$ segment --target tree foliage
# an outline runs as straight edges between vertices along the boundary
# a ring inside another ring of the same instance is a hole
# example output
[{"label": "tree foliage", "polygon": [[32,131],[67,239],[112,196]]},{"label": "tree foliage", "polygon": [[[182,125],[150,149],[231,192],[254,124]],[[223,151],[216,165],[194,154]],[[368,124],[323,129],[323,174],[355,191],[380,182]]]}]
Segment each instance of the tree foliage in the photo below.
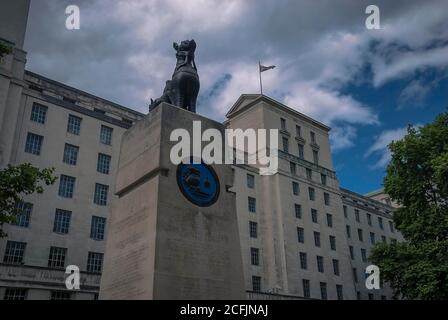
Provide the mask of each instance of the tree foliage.
[{"label": "tree foliage", "polygon": [[44,190],[44,185],[51,185],[56,181],[56,177],[53,176],[54,168],[47,169],[39,169],[34,167],[28,163],[15,166],[8,165],[7,168],[0,170],[0,238],[7,236],[3,230],[3,224],[14,222],[17,214],[20,214],[18,204],[23,200],[22,196],[34,193],[42,193]]},{"label": "tree foliage", "polygon": [[380,267],[382,278],[390,283],[394,290],[396,295],[409,299],[448,299],[448,112],[437,115],[435,121],[420,128],[409,126],[406,136],[401,140],[393,142],[389,145],[392,157],[387,169],[387,174],[384,181],[385,190],[400,206],[393,214],[393,219],[397,228],[403,235],[406,241],[402,243],[378,244],[372,251],[370,260]]},{"label": "tree foliage", "polygon": [[8,55],[8,54],[12,53],[12,48],[4,43],[0,41],[0,60],[4,55]]}]

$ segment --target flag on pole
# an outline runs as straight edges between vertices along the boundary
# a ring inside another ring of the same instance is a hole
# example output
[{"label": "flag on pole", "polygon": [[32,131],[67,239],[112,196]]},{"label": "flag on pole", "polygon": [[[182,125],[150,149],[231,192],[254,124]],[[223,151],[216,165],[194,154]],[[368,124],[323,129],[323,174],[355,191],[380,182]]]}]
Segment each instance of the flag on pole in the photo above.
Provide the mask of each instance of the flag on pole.
[{"label": "flag on pole", "polygon": [[268,70],[273,69],[277,66],[274,65],[268,66],[261,65],[261,64],[259,65],[260,71],[261,72],[263,72]]}]

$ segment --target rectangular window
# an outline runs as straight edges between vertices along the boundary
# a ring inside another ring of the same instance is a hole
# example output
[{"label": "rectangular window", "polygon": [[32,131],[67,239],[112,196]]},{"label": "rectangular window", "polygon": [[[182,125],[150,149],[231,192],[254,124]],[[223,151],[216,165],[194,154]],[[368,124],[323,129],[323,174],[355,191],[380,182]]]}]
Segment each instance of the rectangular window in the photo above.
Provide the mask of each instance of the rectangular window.
[{"label": "rectangular window", "polygon": [[292,175],[296,175],[296,164],[292,162],[290,162],[290,171]]},{"label": "rectangular window", "polygon": [[312,201],[316,200],[315,199],[315,189],[310,187],[308,188],[309,192],[309,199]]},{"label": "rectangular window", "polygon": [[355,268],[352,269],[354,281],[356,283],[358,283],[358,278],[357,269]]},{"label": "rectangular window", "polygon": [[326,214],[327,220],[327,226],[331,228],[332,226],[333,228],[333,222],[332,215],[328,213]]},{"label": "rectangular window", "polygon": [[359,229],[357,230],[358,234],[359,241],[363,242],[364,241],[363,236],[363,230],[361,229]]},{"label": "rectangular window", "polygon": [[11,241],[7,241],[6,246],[3,262],[9,264],[22,264],[23,262],[26,245],[27,244],[23,242]]},{"label": "rectangular window", "polygon": [[282,130],[286,130],[286,120],[283,118],[280,119],[281,124],[281,128]]},{"label": "rectangular window", "polygon": [[354,250],[353,246],[349,246],[350,256],[353,261],[355,258]]},{"label": "rectangular window", "polygon": [[310,131],[310,135],[311,141],[312,143],[316,143],[316,137],[314,132]]},{"label": "rectangular window", "polygon": [[368,300],[374,300],[374,294],[370,293],[368,293]]},{"label": "rectangular window", "polygon": [[249,221],[249,229],[250,237],[253,238],[257,238],[257,222]]},{"label": "rectangular window", "polygon": [[260,292],[261,290],[261,277],[257,276],[252,276],[252,290],[255,292]]},{"label": "rectangular window", "polygon": [[100,137],[100,142],[107,145],[111,145],[112,136],[113,128],[111,128],[103,125],[101,126]]},{"label": "rectangular window", "polygon": [[336,240],[335,236],[331,236],[330,234],[329,238],[330,244],[331,251],[332,250],[336,251]]},{"label": "rectangular window", "polygon": [[15,217],[15,221],[10,224],[21,227],[27,227],[29,226],[31,211],[32,213],[33,204],[28,202],[19,201],[16,205],[17,213]]},{"label": "rectangular window", "polygon": [[67,234],[69,230],[70,223],[71,217],[71,211],[64,210],[60,209],[56,209],[54,222],[53,231],[54,232],[63,234]]},{"label": "rectangular window", "polygon": [[298,144],[298,154],[299,158],[304,159],[304,146],[302,144]]},{"label": "rectangular window", "polygon": [[343,207],[344,217],[347,218],[348,217],[347,212],[347,206],[343,205]]},{"label": "rectangular window", "polygon": [[307,179],[312,180],[312,170],[308,168],[306,168],[306,173]]},{"label": "rectangular window", "polygon": [[105,206],[107,205],[108,191],[109,186],[97,183],[96,182],[95,186],[94,203],[98,205]]},{"label": "rectangular window", "polygon": [[316,259],[317,264],[317,268],[318,272],[322,273],[324,272],[324,268],[323,257],[321,256],[317,256]]},{"label": "rectangular window", "polygon": [[26,300],[27,294],[28,289],[18,288],[7,288],[5,289],[4,300]]},{"label": "rectangular window", "polygon": [[61,175],[59,181],[60,181],[58,194],[62,197],[67,198],[72,198],[73,196],[75,184],[75,177],[73,177],[65,175]]},{"label": "rectangular window", "polygon": [[294,205],[295,213],[296,218],[301,219],[302,217],[302,209],[301,205],[297,204]]},{"label": "rectangular window", "polygon": [[318,213],[316,209],[311,209],[311,215],[313,224],[314,223],[318,223]]},{"label": "rectangular window", "polygon": [[351,227],[348,225],[346,225],[346,230],[347,238],[351,239],[349,238],[351,238]]},{"label": "rectangular window", "polygon": [[301,127],[298,125],[296,125],[296,135],[297,137],[301,137]]},{"label": "rectangular window", "polygon": [[50,300],[71,300],[71,293],[66,291],[51,291],[51,295]]},{"label": "rectangular window", "polygon": [[300,243],[304,243],[304,229],[300,227],[297,227],[297,231],[298,241]]},{"label": "rectangular window", "polygon": [[69,115],[68,119],[67,128],[67,132],[75,135],[79,135],[80,133],[81,124],[82,118],[73,115]]},{"label": "rectangular window", "polygon": [[386,236],[382,235],[381,238],[382,238],[382,242],[385,243],[387,242]]},{"label": "rectangular window", "polygon": [[100,153],[98,154],[97,167],[97,171],[104,174],[109,174],[111,158],[111,157],[112,156]]},{"label": "rectangular window", "polygon": [[300,261],[300,265],[301,269],[306,270],[307,268],[307,254],[303,252],[301,252],[299,253]]},{"label": "rectangular window", "polygon": [[256,199],[252,197],[248,197],[248,211],[254,213],[256,212]]},{"label": "rectangular window", "polygon": [[370,240],[372,245],[374,245],[376,242],[375,233],[371,232],[370,233]]},{"label": "rectangular window", "polygon": [[299,195],[299,185],[298,183],[293,181],[292,184],[293,194],[295,195]]},{"label": "rectangular window", "polygon": [[303,292],[303,296],[306,298],[310,298],[310,281],[306,279],[304,279],[302,280]]},{"label": "rectangular window", "polygon": [[68,144],[66,143],[65,145],[63,158],[63,162],[70,165],[76,165],[77,163],[77,159],[79,151],[79,147],[74,145]]},{"label": "rectangular window", "polygon": [[254,265],[259,265],[259,249],[257,248],[250,248],[251,252],[251,264]]},{"label": "rectangular window", "polygon": [[395,232],[393,223],[394,222],[390,221],[389,222],[390,231],[393,233]]},{"label": "rectangular window", "polygon": [[372,226],[371,214],[367,213],[367,221],[369,226]]},{"label": "rectangular window", "polygon": [[94,216],[92,216],[91,225],[91,229],[90,238],[101,241],[102,240],[104,240],[106,222],[106,218],[102,217]]},{"label": "rectangular window", "polygon": [[315,165],[319,164],[319,157],[318,152],[317,150],[313,150],[313,160],[314,164],[317,164]]},{"label": "rectangular window", "polygon": [[50,252],[48,262],[48,267],[53,268],[64,268],[67,251],[67,248],[57,247],[53,247],[53,245],[50,249]]},{"label": "rectangular window", "polygon": [[358,209],[355,209],[354,213],[355,211],[355,220],[358,222],[360,222],[360,218],[359,211]]},{"label": "rectangular window", "polygon": [[324,282],[320,282],[320,286],[321,298],[323,300],[327,300],[327,284]]},{"label": "rectangular window", "polygon": [[251,189],[254,189],[255,179],[254,175],[251,174],[247,174],[247,187]]},{"label": "rectangular window", "polygon": [[341,285],[336,285],[337,297],[338,300],[343,300],[343,286]]},{"label": "rectangular window", "polygon": [[330,204],[330,194],[325,192],[324,193],[324,201],[325,205],[329,206]]},{"label": "rectangular window", "polygon": [[101,273],[102,269],[103,259],[103,253],[92,252],[88,252],[87,272],[96,273]]},{"label": "rectangular window", "polygon": [[28,132],[26,142],[25,148],[25,152],[36,155],[40,155],[42,146],[43,140],[44,137],[39,135]]},{"label": "rectangular window", "polygon": [[321,183],[326,186],[327,184],[327,176],[325,174],[321,174]]},{"label": "rectangular window", "polygon": [[384,229],[383,225],[383,221],[382,217],[378,217],[378,222],[380,229],[384,230],[382,229]]},{"label": "rectangular window", "polygon": [[283,150],[285,153],[289,153],[289,145],[288,138],[284,137],[282,137],[282,142]]},{"label": "rectangular window", "polygon": [[39,123],[44,124],[46,120],[46,118],[48,107],[35,103],[34,103],[32,107],[31,115],[30,120]]},{"label": "rectangular window", "polygon": [[361,249],[361,254],[362,260],[363,262],[367,262],[367,258],[366,249]]},{"label": "rectangular window", "polygon": [[320,237],[320,232],[314,232],[314,237],[315,245],[316,247],[320,247],[321,246]]},{"label": "rectangular window", "polygon": [[340,275],[339,264],[339,260],[335,259],[332,260],[333,266],[334,275],[338,276]]}]

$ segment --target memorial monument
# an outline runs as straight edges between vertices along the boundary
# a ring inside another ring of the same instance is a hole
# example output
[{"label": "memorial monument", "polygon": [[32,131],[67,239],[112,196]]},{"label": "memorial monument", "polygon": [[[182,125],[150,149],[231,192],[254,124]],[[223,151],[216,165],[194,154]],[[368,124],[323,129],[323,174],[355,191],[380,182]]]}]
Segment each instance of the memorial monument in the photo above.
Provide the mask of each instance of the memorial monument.
[{"label": "memorial monument", "polygon": [[183,128],[192,135],[193,121],[200,121],[203,129],[212,128],[225,132],[222,124],[196,114],[196,99],[200,87],[194,57],[196,42],[187,40],[178,45],[174,43],[177,61],[176,68],[161,97],[151,102],[148,115],[132,127],[123,135],[115,189],[116,198],[113,202],[109,219],[105,257],[100,290],[100,299],[245,299],[243,271],[234,194],[228,190],[233,183],[233,174],[230,165],[183,164],[173,164],[170,158],[170,149],[177,142],[169,140],[172,130]]}]

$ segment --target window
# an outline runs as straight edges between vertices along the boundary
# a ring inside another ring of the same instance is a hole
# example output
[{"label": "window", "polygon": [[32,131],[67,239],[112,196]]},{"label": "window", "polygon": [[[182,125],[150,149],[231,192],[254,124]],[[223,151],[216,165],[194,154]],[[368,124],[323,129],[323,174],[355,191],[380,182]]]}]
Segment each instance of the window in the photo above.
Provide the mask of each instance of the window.
[{"label": "window", "polygon": [[286,120],[283,118],[280,119],[281,124],[281,128],[282,130],[286,130]]},{"label": "window", "polygon": [[334,275],[338,276],[340,275],[339,266],[339,260],[335,259],[332,260],[333,266]]},{"label": "window", "polygon": [[323,300],[327,300],[327,284],[324,282],[320,282],[320,286],[321,298]]},{"label": "window", "polygon": [[59,196],[66,198],[72,198],[73,196],[74,189],[75,183],[75,177],[68,176],[64,175],[61,175],[60,178],[59,190],[58,192]]},{"label": "window", "polygon": [[250,248],[251,252],[251,264],[254,265],[259,265],[259,249],[257,248]]},{"label": "window", "polygon": [[367,262],[367,258],[366,249],[361,249],[361,254],[362,260],[363,262]]},{"label": "window", "polygon": [[249,221],[249,229],[250,237],[253,238],[257,238],[257,222]]},{"label": "window", "polygon": [[249,212],[255,213],[256,211],[256,199],[252,197],[248,197],[248,208]]},{"label": "window", "polygon": [[346,230],[347,238],[351,238],[351,229],[349,225],[346,225]]},{"label": "window", "polygon": [[289,147],[288,138],[284,137],[282,137],[282,142],[283,150],[285,153],[289,153]]},{"label": "window", "polygon": [[97,273],[101,273],[102,269],[103,259],[103,253],[92,252],[88,252],[87,272]]},{"label": "window", "polygon": [[312,222],[314,223],[318,223],[318,213],[316,209],[311,209],[311,214]]},{"label": "window", "polygon": [[384,230],[382,229],[384,229],[383,225],[383,221],[382,217],[378,217],[378,222],[380,229]]},{"label": "window", "polygon": [[321,174],[321,183],[326,186],[327,184],[327,176],[325,174]]},{"label": "window", "polygon": [[27,289],[17,288],[7,288],[6,290],[5,288],[4,300],[25,300],[27,295]]},{"label": "window", "polygon": [[301,219],[302,217],[302,209],[301,205],[297,204],[294,205],[295,213],[296,218]]},{"label": "window", "polygon": [[9,264],[22,264],[23,262],[24,254],[26,246],[26,243],[22,242],[12,241],[7,241],[6,246],[3,262]]},{"label": "window", "polygon": [[397,240],[393,238],[390,238],[390,240],[392,244],[396,244],[397,242]]},{"label": "window", "polygon": [[393,234],[394,232],[394,226],[392,221],[389,221],[389,224],[390,230]]},{"label": "window", "polygon": [[316,256],[317,268],[318,272],[322,273],[324,272],[324,268],[323,257],[321,256]]},{"label": "window", "polygon": [[304,159],[304,146],[302,144],[298,144],[298,152],[299,152],[298,154],[299,158]]},{"label": "window", "polygon": [[385,243],[387,242],[386,236],[382,235],[381,238],[382,238],[382,242]]},{"label": "window", "polygon": [[63,234],[67,234],[69,230],[70,221],[71,217],[71,211],[64,210],[60,209],[56,209],[54,222],[53,231],[54,232]]},{"label": "window", "polygon": [[370,233],[370,240],[371,244],[375,244],[376,242],[375,233],[371,232]]},{"label": "window", "polygon": [[355,209],[355,220],[358,222],[360,222],[360,218],[359,211],[358,209]]},{"label": "window", "polygon": [[361,300],[362,299],[361,292],[359,291],[356,292],[357,296],[357,300]]},{"label": "window", "polygon": [[349,246],[350,256],[353,261],[355,259],[354,250],[353,246]]},{"label": "window", "polygon": [[337,297],[338,300],[343,300],[343,286],[341,285],[336,285]]},{"label": "window", "polygon": [[256,292],[260,292],[261,290],[261,277],[257,276],[252,276],[252,290]]},{"label": "window", "polygon": [[327,220],[327,226],[331,228],[332,226],[333,228],[333,222],[332,215],[328,213],[326,214]]},{"label": "window", "polygon": [[247,175],[247,187],[251,189],[254,189],[255,179],[254,175],[248,174]]},{"label": "window", "polygon": [[67,128],[67,132],[75,135],[79,135],[80,133],[81,124],[82,118],[73,115],[69,115],[68,119]]},{"label": "window", "polygon": [[310,281],[306,279],[304,279],[302,280],[303,292],[303,296],[306,298],[310,298]]},{"label": "window", "polygon": [[336,251],[336,240],[335,236],[331,236],[330,234],[329,238],[330,244],[331,251],[332,250]]},{"label": "window", "polygon": [[364,241],[363,238],[363,230],[361,229],[356,230],[358,231],[358,235],[359,241],[363,242]]},{"label": "window", "polygon": [[297,137],[301,137],[301,127],[298,125],[296,125],[296,135]]},{"label": "window", "polygon": [[318,152],[317,150],[313,150],[313,162],[317,165],[319,162],[319,157]]},{"label": "window", "polygon": [[374,294],[370,293],[368,293],[368,300],[374,300]]},{"label": "window", "polygon": [[325,191],[324,196],[324,201],[325,205],[329,206],[330,204],[330,197],[329,193],[326,193]]},{"label": "window", "polygon": [[292,162],[290,162],[290,170],[291,174],[296,175],[296,164]]},{"label": "window", "polygon": [[343,205],[343,207],[344,217],[347,218],[347,206]]},{"label": "window", "polygon": [[71,298],[71,293],[66,291],[51,291],[51,295],[50,300],[70,300]]},{"label": "window", "polygon": [[79,148],[80,147],[69,144],[66,143],[65,145],[63,158],[63,162],[70,165],[76,165],[77,163],[77,159],[79,151]]},{"label": "window", "polygon": [[40,155],[42,146],[43,140],[44,137],[36,134],[30,133],[28,133],[25,148],[25,152],[36,155]]},{"label": "window", "polygon": [[316,247],[320,247],[321,246],[320,237],[320,232],[314,232],[314,237],[315,245]]},{"label": "window", "polygon": [[309,199],[312,201],[316,200],[315,199],[315,192],[314,188],[309,187],[308,189],[309,191]]},{"label": "window", "polygon": [[355,268],[352,269],[354,281],[356,283],[358,283],[358,278],[357,269]]},{"label": "window", "polygon": [[298,183],[293,181],[292,184],[293,194],[295,195],[299,195],[299,185]]},{"label": "window", "polygon": [[304,243],[304,229],[300,227],[297,227],[297,231],[298,241],[300,243]]},{"label": "window", "polygon": [[112,156],[100,153],[98,155],[97,167],[97,171],[104,174],[109,174],[111,158],[111,157]]},{"label": "window", "polygon": [[34,204],[27,202],[20,201],[16,204],[17,214],[15,218],[15,221],[10,224],[21,227],[28,227],[29,225],[31,212]]},{"label": "window", "polygon": [[387,297],[385,295],[381,295],[381,300],[387,300]]},{"label": "window", "polygon": [[310,134],[311,141],[312,143],[316,143],[315,134],[315,133],[311,131]]},{"label": "window", "polygon": [[51,247],[50,250],[49,258],[48,263],[48,267],[53,268],[64,268],[65,264],[65,260],[67,252],[67,248],[57,247]]},{"label": "window", "polygon": [[300,261],[300,265],[301,269],[306,270],[307,268],[307,254],[303,252],[301,252],[299,253]]},{"label": "window", "polygon": [[367,213],[367,221],[369,226],[372,226],[371,214]]},{"label": "window", "polygon": [[109,127],[103,125],[101,126],[100,137],[100,142],[107,145],[111,145],[111,142],[113,129]]},{"label": "window", "polygon": [[92,216],[91,225],[91,229],[90,238],[94,239],[95,240],[104,240],[105,231],[106,219],[105,217]]},{"label": "window", "polygon": [[312,180],[312,170],[308,168],[306,168],[306,173],[307,179]]},{"label": "window", "polygon": [[95,187],[94,202],[95,204],[104,206],[107,205],[108,188],[110,188],[106,185],[105,185],[97,183],[96,182]]},{"label": "window", "polygon": [[30,120],[39,123],[44,124],[46,120],[46,116],[48,108],[48,107],[35,103],[34,103],[32,107],[31,115]]}]

